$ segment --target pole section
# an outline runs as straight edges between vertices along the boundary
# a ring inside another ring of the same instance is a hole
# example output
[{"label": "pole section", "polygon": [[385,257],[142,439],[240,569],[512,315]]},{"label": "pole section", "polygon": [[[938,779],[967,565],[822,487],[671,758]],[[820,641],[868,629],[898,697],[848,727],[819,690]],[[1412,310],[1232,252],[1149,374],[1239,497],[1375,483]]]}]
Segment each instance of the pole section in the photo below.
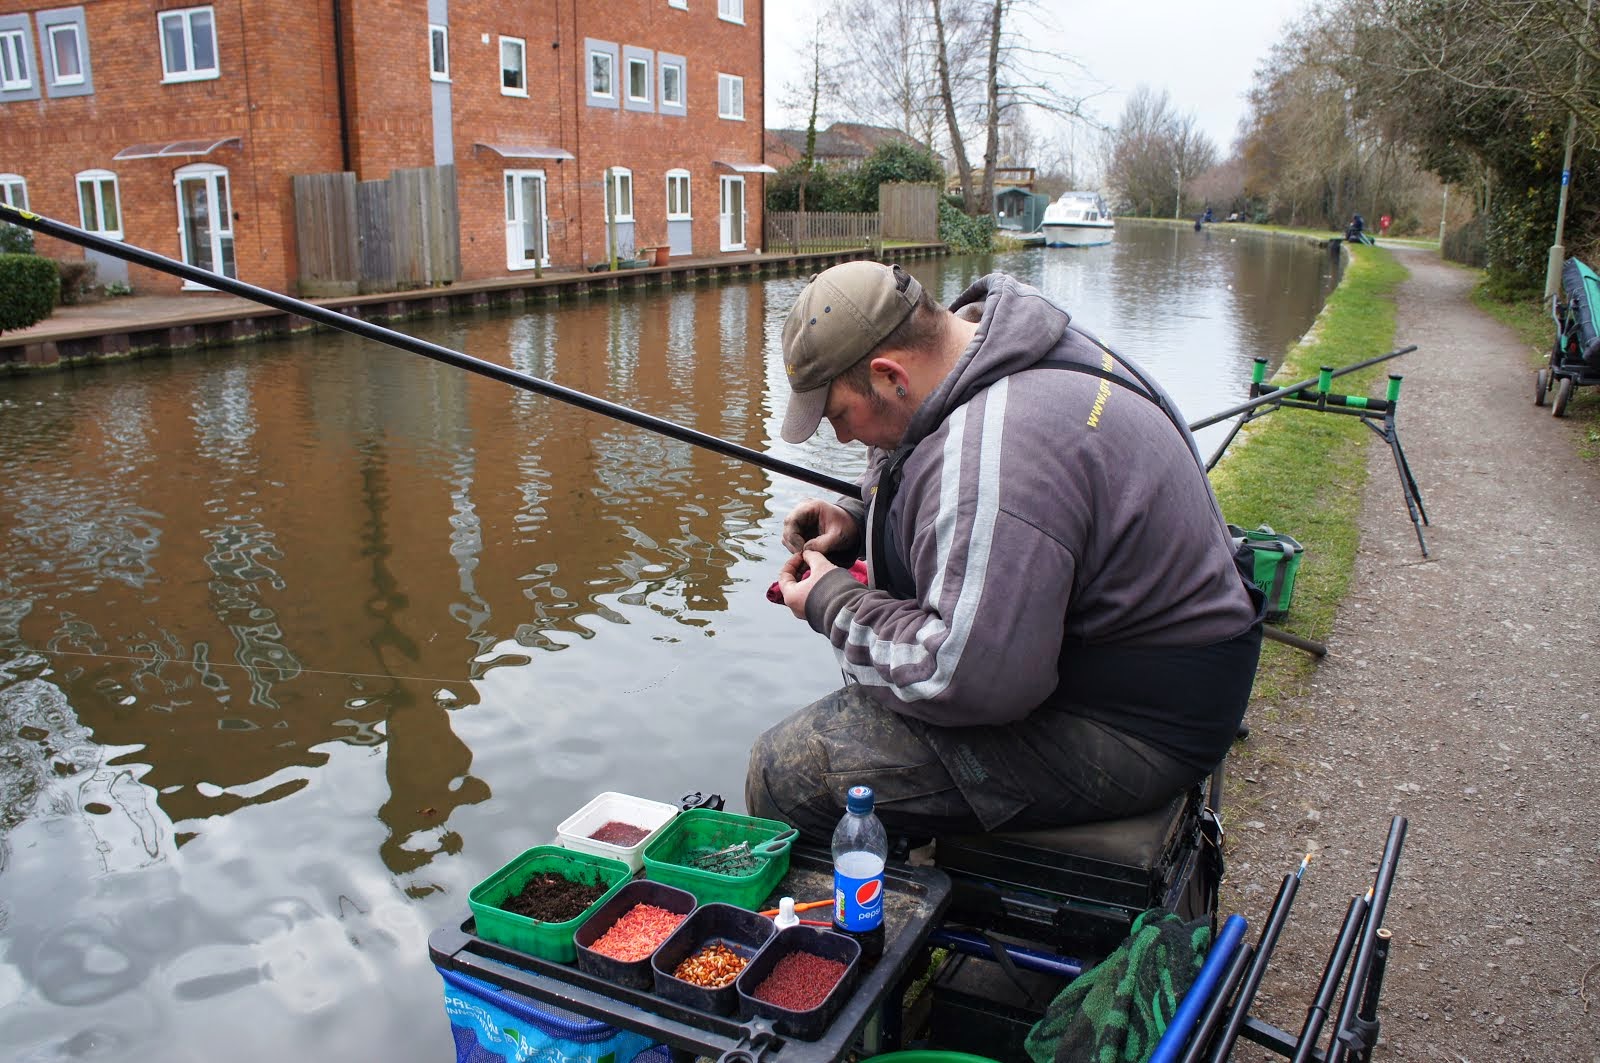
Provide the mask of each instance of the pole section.
[{"label": "pole section", "polygon": [[[1544,296],[1545,301],[1552,299],[1559,289],[1561,267],[1565,256],[1563,243],[1565,218],[1571,174],[1576,128],[1576,113],[1569,104],[1569,118],[1567,126],[1554,241],[1549,251]],[[1575,59],[1574,94],[1581,90],[1585,53],[1580,46]],[[1586,0],[1583,35],[1587,37],[1592,9],[1593,0]]]},{"label": "pole section", "polygon": [[135,246],[99,237],[63,223],[0,203],[0,219],[159,271],[169,273],[343,331],[366,338],[532,392],[746,462],[840,494],[855,496],[858,490],[853,483],[597,397],[347,315],[333,309],[294,298],[180,262]]}]

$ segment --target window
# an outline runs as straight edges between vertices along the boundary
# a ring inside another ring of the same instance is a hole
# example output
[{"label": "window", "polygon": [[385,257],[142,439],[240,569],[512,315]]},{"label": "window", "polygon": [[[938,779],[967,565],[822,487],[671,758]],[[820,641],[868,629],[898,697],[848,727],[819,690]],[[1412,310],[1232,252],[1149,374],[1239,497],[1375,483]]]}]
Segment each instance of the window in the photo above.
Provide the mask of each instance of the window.
[{"label": "window", "polygon": [[219,76],[213,9],[209,6],[166,11],[158,15],[163,67],[163,80],[169,82],[215,78]]},{"label": "window", "polygon": [[500,36],[501,92],[506,95],[521,96],[528,96],[525,59],[526,47],[524,39]]},{"label": "window", "polygon": [[429,24],[430,52],[430,76],[433,81],[449,81],[448,40],[448,28],[442,25]]},{"label": "window", "polygon": [[0,30],[0,91],[16,91],[33,87],[29,63],[29,47],[26,33],[22,30]]},{"label": "window", "polygon": [[683,66],[678,63],[664,63],[661,68],[661,104],[682,108],[684,104],[683,83]]},{"label": "window", "polygon": [[666,176],[667,220],[687,220],[691,218],[690,189],[690,173],[686,170],[677,169],[669,171]]},{"label": "window", "polygon": [[628,68],[628,97],[631,102],[648,102],[650,98],[650,64],[648,59],[630,57],[627,62]]},{"label": "window", "polygon": [[622,222],[634,221],[632,181],[631,171],[625,168],[614,167],[607,170],[606,187],[606,201],[607,219]]},{"label": "window", "polygon": [[106,170],[91,170],[78,173],[77,180],[81,227],[85,230],[107,238],[120,240],[123,236],[121,224],[119,196],[116,175]]},{"label": "window", "polygon": [[743,77],[718,73],[718,97],[719,117],[727,119],[744,119],[743,99]]},{"label": "window", "polygon": [[744,0],[718,0],[718,17],[724,20],[741,23],[744,21]]},{"label": "window", "polygon": [[598,51],[590,51],[590,94],[594,96],[607,97],[615,96],[613,82],[615,57],[610,53]]},{"label": "window", "polygon": [[0,202],[21,210],[28,210],[28,203],[25,179],[19,175],[10,173],[0,173]]},{"label": "window", "polygon": [[687,10],[688,6],[687,0],[668,0],[668,6],[674,8],[685,10]]},{"label": "window", "polygon": [[53,85],[82,85],[85,80],[85,68],[80,27],[75,23],[58,23],[47,27],[48,51],[51,62],[51,80]]}]

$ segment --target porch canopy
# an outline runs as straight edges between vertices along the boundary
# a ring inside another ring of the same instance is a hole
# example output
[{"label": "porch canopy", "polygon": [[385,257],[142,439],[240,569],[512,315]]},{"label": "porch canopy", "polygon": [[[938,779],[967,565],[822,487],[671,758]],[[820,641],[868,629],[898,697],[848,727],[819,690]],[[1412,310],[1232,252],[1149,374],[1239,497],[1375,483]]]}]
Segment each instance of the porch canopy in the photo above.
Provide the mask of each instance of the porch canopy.
[{"label": "porch canopy", "polygon": [[576,158],[572,153],[560,147],[534,146],[481,142],[474,144],[475,148],[486,149],[504,158],[513,159],[541,159],[570,160]]},{"label": "porch canopy", "polygon": [[233,134],[154,143],[135,144],[118,151],[113,157],[113,161],[167,157],[192,156],[205,156],[220,147],[231,144],[237,146],[242,145],[242,138]]},{"label": "porch canopy", "polygon": [[779,172],[773,167],[764,163],[757,163],[716,160],[715,166],[739,173],[775,174]]}]

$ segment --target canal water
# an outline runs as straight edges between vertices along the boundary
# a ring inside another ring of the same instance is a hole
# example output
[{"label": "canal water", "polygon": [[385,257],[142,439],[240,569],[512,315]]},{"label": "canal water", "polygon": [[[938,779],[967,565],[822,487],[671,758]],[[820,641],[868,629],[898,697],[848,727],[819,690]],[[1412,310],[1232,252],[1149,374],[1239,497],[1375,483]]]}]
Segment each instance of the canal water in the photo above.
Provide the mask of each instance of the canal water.
[{"label": "canal water", "polygon": [[[812,489],[703,451],[353,337],[325,335],[0,382],[0,1038],[13,1059],[447,1060],[453,1051],[426,935],[464,912],[468,890],[601,790],[672,801],[691,791],[722,793],[738,809],[748,745],[757,732],[835,686],[839,676],[826,643],[764,595],[781,562],[781,515]],[[1328,255],[1288,240],[1126,224],[1111,247],[916,261],[910,267],[944,301],[993,268],[1037,284],[1166,385],[1191,420],[1244,400],[1253,355],[1277,359],[1311,323],[1334,279]],[[844,477],[860,469],[860,455],[827,434],[796,448],[776,440],[786,391],[777,340],[802,278],[600,297],[574,304],[402,325],[407,332]]]}]

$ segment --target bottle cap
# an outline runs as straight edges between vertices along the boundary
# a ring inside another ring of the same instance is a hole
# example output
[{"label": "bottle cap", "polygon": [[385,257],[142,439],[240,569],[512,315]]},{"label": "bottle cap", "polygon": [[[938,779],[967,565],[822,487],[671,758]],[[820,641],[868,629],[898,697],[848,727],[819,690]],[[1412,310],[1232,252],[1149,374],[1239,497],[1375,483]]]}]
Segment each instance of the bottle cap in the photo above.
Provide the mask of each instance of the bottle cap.
[{"label": "bottle cap", "polygon": [[847,792],[846,806],[847,812],[861,814],[872,812],[874,805],[874,793],[870,786],[863,785],[852,786]]}]

